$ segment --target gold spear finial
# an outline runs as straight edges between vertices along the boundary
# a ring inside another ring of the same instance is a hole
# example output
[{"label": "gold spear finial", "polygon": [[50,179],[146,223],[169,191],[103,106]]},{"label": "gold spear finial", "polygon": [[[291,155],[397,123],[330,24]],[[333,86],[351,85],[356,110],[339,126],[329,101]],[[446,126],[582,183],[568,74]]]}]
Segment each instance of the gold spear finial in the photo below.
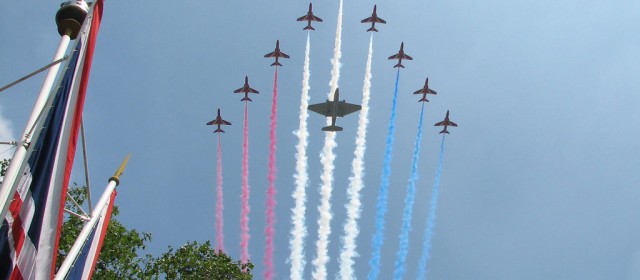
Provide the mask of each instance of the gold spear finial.
[{"label": "gold spear finial", "polygon": [[116,186],[119,185],[119,179],[120,175],[122,175],[125,169],[127,164],[130,157],[130,154],[126,156],[126,157],[123,161],[118,169],[113,176],[109,178],[109,181],[114,181],[116,182]]}]

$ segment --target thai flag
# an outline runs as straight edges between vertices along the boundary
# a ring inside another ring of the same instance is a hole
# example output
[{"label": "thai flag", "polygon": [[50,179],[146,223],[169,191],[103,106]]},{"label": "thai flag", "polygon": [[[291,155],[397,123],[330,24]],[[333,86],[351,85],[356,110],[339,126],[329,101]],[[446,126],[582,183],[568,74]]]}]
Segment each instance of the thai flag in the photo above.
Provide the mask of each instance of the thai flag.
[{"label": "thai flag", "polygon": [[102,14],[102,0],[96,0],[87,16],[83,28],[72,49],[71,58],[65,66],[64,75],[60,76],[40,120],[34,130],[34,136],[27,152],[27,160],[20,168],[20,176],[16,181],[17,187],[7,215],[2,221],[0,228],[0,279],[48,279],[53,278],[64,205],[69,179],[75,155],[76,145],[95,42]]},{"label": "thai flag", "polygon": [[75,261],[73,268],[70,270],[66,279],[79,280],[85,280],[92,279],[93,274],[104,240],[111,215],[114,200],[117,193],[114,189],[110,197],[109,203],[100,214],[101,215],[99,220],[94,227],[82,248],[78,257]]}]

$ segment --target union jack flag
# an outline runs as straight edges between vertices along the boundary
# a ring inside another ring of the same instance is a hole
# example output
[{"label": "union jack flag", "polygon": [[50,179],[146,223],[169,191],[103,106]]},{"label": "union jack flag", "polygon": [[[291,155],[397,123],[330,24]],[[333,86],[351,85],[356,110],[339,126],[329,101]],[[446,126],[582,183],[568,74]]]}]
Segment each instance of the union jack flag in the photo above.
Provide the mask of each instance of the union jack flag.
[{"label": "union jack flag", "polygon": [[64,205],[69,179],[74,158],[93,53],[102,14],[103,0],[97,0],[93,4],[80,33],[73,46],[69,61],[65,65],[64,75],[60,76],[40,120],[36,126],[33,140],[28,148],[27,160],[20,169],[20,174],[16,181],[17,187],[7,215],[0,226],[0,279],[48,279],[53,278]]}]

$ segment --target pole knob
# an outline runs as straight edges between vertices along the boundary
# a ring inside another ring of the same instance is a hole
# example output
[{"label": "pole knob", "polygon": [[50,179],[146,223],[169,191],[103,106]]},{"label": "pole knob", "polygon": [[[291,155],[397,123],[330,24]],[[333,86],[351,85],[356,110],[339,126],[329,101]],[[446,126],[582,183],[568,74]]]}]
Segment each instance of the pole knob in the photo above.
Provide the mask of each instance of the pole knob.
[{"label": "pole knob", "polygon": [[81,0],[76,0],[74,1],[69,1],[62,3],[60,8],[56,14],[56,23],[58,27],[58,31],[61,36],[68,35],[72,40],[76,39],[81,29],[83,23],[87,15],[89,10],[89,6],[85,1]]}]

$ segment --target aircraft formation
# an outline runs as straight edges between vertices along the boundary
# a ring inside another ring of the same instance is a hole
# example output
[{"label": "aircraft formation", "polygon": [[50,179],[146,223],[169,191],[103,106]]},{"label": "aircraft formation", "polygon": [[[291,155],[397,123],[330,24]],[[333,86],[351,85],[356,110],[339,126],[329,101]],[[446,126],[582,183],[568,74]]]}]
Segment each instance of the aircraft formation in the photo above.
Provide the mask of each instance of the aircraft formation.
[{"label": "aircraft formation", "polygon": [[[339,74],[339,46],[341,31],[336,31],[336,49],[334,55],[331,85],[333,93],[323,102],[307,105],[306,109],[328,118],[327,125],[320,129],[325,132],[325,146],[321,154],[323,169],[318,223],[318,255],[314,262],[316,279],[326,279],[326,270],[328,237],[330,230],[330,196],[333,181],[324,179],[333,177],[332,171],[334,167],[332,146],[336,147],[335,132],[344,131],[343,127],[336,125],[337,119],[368,108],[369,89],[364,90],[362,105],[340,100],[340,91],[337,85]],[[274,276],[273,260],[275,221],[276,133],[276,127],[278,66],[282,67],[281,59],[287,59],[291,57],[280,49],[280,43],[278,39],[274,50],[264,55],[264,58],[273,58],[274,76],[273,99],[269,126],[268,187],[266,191],[266,217],[264,265],[264,279],[272,280]],[[401,62],[414,60],[404,49],[404,41],[397,52],[387,58],[398,62],[392,68],[397,68],[396,85],[387,137],[379,197],[377,198],[375,224],[376,230],[372,244],[372,256],[369,264],[371,268],[369,279],[376,279],[379,272],[380,249],[382,245],[389,173],[395,121],[396,101],[400,71],[406,67]],[[245,102],[243,137],[242,181],[240,236],[241,263],[247,262],[249,258],[248,250],[249,236],[248,224],[249,208],[248,159],[248,121],[247,104],[252,100],[248,93],[259,94],[259,91],[250,86],[248,76],[245,76],[244,84],[233,93],[245,93],[241,100]],[[301,246],[296,239],[305,239],[297,226],[305,224],[303,215],[292,215],[293,224],[291,244],[291,271],[292,279],[303,279],[301,274],[304,269],[304,259]],[[423,102],[414,153],[414,165],[417,166],[422,128],[422,118],[428,94],[437,95],[436,91],[430,88],[428,76],[422,88],[415,91],[414,95],[421,94],[419,102]],[[411,209],[403,211],[403,232],[400,236],[401,244],[400,248],[405,248],[403,254],[399,252],[396,261],[396,273],[403,274],[409,230],[405,225],[411,222]],[[357,145],[354,160],[354,166],[363,164],[367,114],[361,114],[358,128]],[[296,184],[295,194],[296,206],[293,212],[298,212],[298,204],[304,204],[297,195],[300,186],[304,186],[308,180],[306,172],[299,173],[298,167],[307,165],[299,161],[306,161],[305,143],[297,147],[296,178],[307,178]],[[316,30],[312,23],[324,21],[313,13],[313,5],[310,3],[306,14],[295,20],[299,22],[307,22],[303,30],[312,31]],[[444,127],[439,133],[443,134],[440,159],[444,150],[444,135],[449,134],[448,127],[457,127],[457,124],[449,119],[450,114],[448,109],[443,120],[433,125]],[[361,20],[361,23],[372,23],[366,32],[379,32],[375,23],[386,24],[385,20],[378,16],[375,4],[371,16]],[[307,39],[302,100],[308,100],[308,52],[310,44]],[[222,118],[218,109],[217,117],[206,125],[217,125],[216,133],[225,133],[220,126],[232,124]],[[342,276],[353,274],[349,264],[353,260],[341,259],[341,272]],[[371,78],[370,62],[372,54],[372,35],[365,77],[365,89]],[[360,202],[351,198],[347,207],[352,212],[360,212]],[[357,178],[361,181],[365,173],[352,170],[352,179]],[[416,188],[409,186],[407,193],[407,200],[413,201],[415,192],[409,191]],[[417,167],[412,169],[411,182],[415,182],[417,178]],[[306,133],[306,118],[303,125],[301,116],[301,134]],[[357,193],[357,189],[350,184],[348,192]],[[341,23],[342,3],[341,1],[338,22]],[[357,231],[350,234],[355,242]],[[404,207],[411,207],[413,203],[406,202]],[[357,252],[347,253],[343,255],[357,255]],[[349,217],[355,224],[358,218]],[[302,137],[298,135],[300,143],[304,143]],[[437,168],[441,171],[441,159]],[[356,247],[349,249],[343,248],[343,253]],[[222,165],[219,157],[217,165]],[[435,182],[439,182],[439,172]],[[218,149],[220,155],[220,145],[218,141]],[[350,230],[345,227],[345,234]],[[427,251],[430,246],[423,246]],[[353,277],[342,277],[349,280]]]},{"label": "aircraft formation", "polygon": [[[332,124],[322,128],[322,131],[330,131],[334,132],[343,130],[343,128],[335,125],[337,117],[341,117],[360,110],[362,106],[348,103],[344,100],[339,102],[339,90],[335,89],[333,101],[327,100],[323,103],[309,105],[308,109],[321,115],[331,118]],[[376,23],[386,24],[386,21],[377,15],[377,5],[374,5],[372,15],[362,20],[361,23],[371,23],[371,27],[365,31],[369,32],[379,32],[375,27]],[[307,21],[307,26],[302,30],[315,30],[315,28],[311,25],[312,21],[323,22],[323,20],[313,14],[313,6],[310,2],[307,14],[296,19],[296,21]],[[402,60],[413,60],[413,58],[404,52],[404,42],[401,42],[399,52],[388,57],[389,60],[398,60],[397,64],[392,67],[396,68],[406,68],[402,64]],[[274,51],[264,55],[265,58],[273,57],[276,59],[270,66],[284,66],[279,62],[279,58],[290,58],[290,56],[280,50],[279,40],[276,40],[276,45]],[[234,93],[243,93],[245,94],[241,101],[253,101],[248,96],[249,92],[257,94],[260,92],[249,86],[248,76],[245,76],[245,81],[242,87],[234,91]],[[438,94],[435,90],[430,89],[428,83],[429,81],[427,77],[423,88],[414,92],[414,94],[423,94],[422,98],[417,102],[430,102],[427,98],[427,94]],[[449,111],[448,110],[444,121],[436,123],[435,126],[440,126],[444,125],[444,129],[440,133],[448,133],[447,126],[457,127],[456,124],[448,120]],[[213,123],[219,119],[213,121],[206,124],[218,124],[218,128],[214,131],[215,133],[224,132],[220,127],[221,124]],[[220,111],[218,108],[218,118],[220,118]]]}]

